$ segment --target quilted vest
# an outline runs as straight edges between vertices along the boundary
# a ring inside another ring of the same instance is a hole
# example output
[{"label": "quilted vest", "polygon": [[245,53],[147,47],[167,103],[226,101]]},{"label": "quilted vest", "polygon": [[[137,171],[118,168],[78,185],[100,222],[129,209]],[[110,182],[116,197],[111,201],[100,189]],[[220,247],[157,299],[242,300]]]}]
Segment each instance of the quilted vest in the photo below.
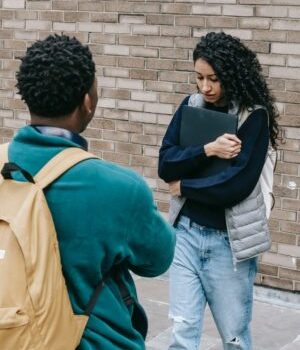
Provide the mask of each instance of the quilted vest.
[{"label": "quilted vest", "polygon": [[[260,178],[251,194],[238,204],[230,208],[225,208],[225,215],[226,223],[233,259],[234,266],[238,262],[254,257],[270,249],[271,242],[267,219],[271,211],[270,198],[270,192],[274,183],[268,179],[271,169],[270,158],[272,162],[271,152],[274,156],[273,150],[269,147],[268,155]],[[169,221],[173,226],[186,200],[184,197],[172,196],[170,202],[169,217]],[[245,110],[238,114],[238,108],[236,105],[229,109],[229,113],[238,115],[238,127],[239,129],[254,109],[264,108],[260,106],[255,106],[253,110],[249,110]],[[202,107],[204,104],[204,100],[201,94],[196,93],[190,96],[189,105],[195,107]],[[272,163],[272,172],[274,167],[274,163]]]}]

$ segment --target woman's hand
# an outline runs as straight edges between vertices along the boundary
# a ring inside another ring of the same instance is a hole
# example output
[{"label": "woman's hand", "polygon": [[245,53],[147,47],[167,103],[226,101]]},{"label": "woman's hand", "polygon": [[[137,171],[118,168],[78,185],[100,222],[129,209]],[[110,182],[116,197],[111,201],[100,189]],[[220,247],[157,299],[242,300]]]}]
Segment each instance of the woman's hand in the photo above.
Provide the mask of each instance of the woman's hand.
[{"label": "woman's hand", "polygon": [[235,157],[240,153],[241,149],[241,142],[236,135],[232,134],[225,134],[219,137],[214,141],[205,145],[204,148],[205,152],[208,157],[211,156],[216,156],[220,158],[226,159],[230,159]]},{"label": "woman's hand", "polygon": [[180,181],[173,181],[169,183],[168,182],[169,188],[169,190],[172,196],[180,196],[181,194],[180,183],[181,185]]}]

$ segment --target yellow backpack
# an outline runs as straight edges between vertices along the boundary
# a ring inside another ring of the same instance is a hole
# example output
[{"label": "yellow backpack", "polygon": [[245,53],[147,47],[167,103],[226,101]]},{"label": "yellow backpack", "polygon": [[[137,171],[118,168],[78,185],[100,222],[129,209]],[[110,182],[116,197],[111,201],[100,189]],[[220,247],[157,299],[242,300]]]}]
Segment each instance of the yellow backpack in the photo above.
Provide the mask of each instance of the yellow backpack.
[{"label": "yellow backpack", "polygon": [[[34,178],[14,164],[8,162],[7,153],[8,145],[0,145],[0,169],[2,169],[0,179],[0,323],[0,350],[73,350],[78,346],[88,319],[87,315],[76,316],[73,313],[62,272],[57,236],[51,214],[42,190],[50,184],[67,170],[79,162],[94,156],[78,148],[69,148],[61,152],[47,163]],[[16,181],[11,178],[12,171],[20,171],[30,181],[26,182]]]}]

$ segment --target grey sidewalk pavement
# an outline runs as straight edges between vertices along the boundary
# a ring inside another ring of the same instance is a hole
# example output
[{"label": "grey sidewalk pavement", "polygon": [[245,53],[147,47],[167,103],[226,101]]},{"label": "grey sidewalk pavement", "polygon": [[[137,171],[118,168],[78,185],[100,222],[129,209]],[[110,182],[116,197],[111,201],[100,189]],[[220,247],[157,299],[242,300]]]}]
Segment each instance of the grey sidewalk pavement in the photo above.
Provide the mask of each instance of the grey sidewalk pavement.
[{"label": "grey sidewalk pavement", "polygon": [[[254,340],[254,346],[253,350],[300,350],[300,295],[298,294],[280,292],[258,287],[255,290],[255,297],[252,326],[252,332]],[[147,340],[147,350],[167,350],[171,333],[171,323],[168,319],[168,277],[162,276],[157,278],[151,279],[136,277],[135,278],[140,300],[146,310],[149,321],[149,330]],[[203,333],[200,350],[222,350],[221,341],[209,311],[207,308]]]}]

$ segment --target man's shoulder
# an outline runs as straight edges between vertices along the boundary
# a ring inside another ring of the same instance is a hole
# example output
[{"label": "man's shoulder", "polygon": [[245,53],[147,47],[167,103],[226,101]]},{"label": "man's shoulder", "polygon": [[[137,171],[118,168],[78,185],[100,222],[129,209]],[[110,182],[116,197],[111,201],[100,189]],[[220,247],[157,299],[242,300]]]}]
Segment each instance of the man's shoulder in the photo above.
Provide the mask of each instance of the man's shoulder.
[{"label": "man's shoulder", "polygon": [[96,184],[99,181],[103,181],[108,185],[121,186],[122,188],[127,187],[125,188],[142,187],[147,187],[143,178],[138,173],[131,169],[121,165],[107,161],[96,158],[91,158],[93,159],[88,159],[82,162],[76,167],[74,169],[74,176],[76,171],[77,172],[88,181],[92,181]]}]

